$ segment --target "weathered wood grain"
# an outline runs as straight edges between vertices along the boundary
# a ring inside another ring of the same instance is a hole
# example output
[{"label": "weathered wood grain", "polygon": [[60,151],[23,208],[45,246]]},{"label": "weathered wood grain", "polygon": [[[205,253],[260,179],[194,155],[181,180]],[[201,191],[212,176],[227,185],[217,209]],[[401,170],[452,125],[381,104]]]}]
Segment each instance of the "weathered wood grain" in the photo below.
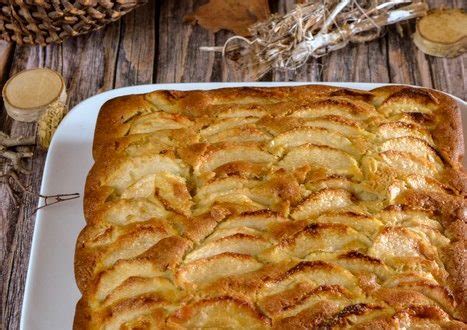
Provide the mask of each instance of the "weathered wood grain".
[{"label": "weathered wood grain", "polygon": [[[112,88],[152,82],[160,83],[224,81],[245,81],[245,73],[233,69],[224,62],[219,53],[201,52],[199,46],[221,46],[232,34],[226,31],[212,33],[199,27],[184,23],[183,17],[208,0],[187,0],[179,1],[161,0],[153,2],[129,14],[120,21],[90,35],[68,40],[62,45],[44,47],[16,47],[10,44],[0,43],[0,85],[8,77],[22,69],[45,66],[62,72],[68,87],[70,107],[92,95]],[[409,37],[414,28],[412,23],[405,27],[405,37],[401,37],[390,27],[384,37],[368,44],[351,45],[328,56],[312,60],[296,72],[272,71],[261,80],[288,81],[355,81],[409,83],[440,89],[463,98],[467,98],[466,55],[453,59],[443,59],[427,56],[416,49]],[[29,216],[37,204],[37,198],[33,195],[27,195],[20,206],[16,206],[8,196],[4,186],[0,186],[0,250],[1,274],[0,297],[1,329],[18,329],[31,241],[35,217]],[[32,192],[38,192],[46,153],[36,149],[34,159],[29,163],[33,174],[20,177]],[[4,110],[0,108],[0,129],[15,136],[35,134],[35,125],[16,122],[8,118]],[[293,8],[295,0],[270,0],[272,9],[283,14]],[[432,6],[462,7],[463,0],[429,0]],[[6,165],[0,161],[0,170]]]},{"label": "weathered wood grain", "polygon": [[[213,56],[214,58],[212,73],[209,81],[217,82],[248,81],[252,80],[248,78],[248,77],[246,72],[237,69],[230,63],[224,60],[220,52],[211,53],[203,52],[205,56]],[[234,34],[228,31],[220,31],[215,34],[215,43],[210,45],[223,45],[228,39],[234,35]]]},{"label": "weathered wood grain", "polygon": [[155,53],[157,48],[155,18],[157,14],[155,2],[150,2],[146,5],[139,8],[123,17],[121,24],[121,36],[119,44],[115,75],[115,87],[119,87],[149,83],[151,83],[153,78],[153,73]]},{"label": "weathered wood grain", "polygon": [[426,59],[424,55],[419,56],[415,56],[418,51],[414,43],[407,37],[405,35],[411,35],[414,31],[413,25],[409,26],[407,24],[403,24],[404,29],[404,37],[400,36],[396,31],[395,27],[390,27],[387,35],[388,45],[388,59],[390,78],[390,82],[397,83],[413,84],[422,86],[431,87],[431,78],[429,70],[423,70],[427,68]]},{"label": "weathered wood grain", "polygon": [[[9,327],[18,328],[19,317],[21,302],[15,297],[23,295],[25,275],[27,268],[29,251],[33,228],[31,219],[25,219],[24,212],[33,208],[34,199],[27,196],[21,200],[21,207],[17,207],[16,203],[7,194],[6,187],[2,185],[0,188],[0,199],[6,208],[5,217],[1,219],[2,223],[2,227],[6,228],[3,239],[5,247],[2,252],[2,284],[1,289],[2,307],[2,321],[4,328]],[[16,47],[14,54],[14,58],[10,72],[13,74],[18,71],[29,67],[41,66],[43,58],[43,53],[41,49],[37,48]],[[28,136],[35,133],[35,128],[33,124],[17,122],[6,116],[2,124],[2,129],[13,136]],[[25,185],[31,185],[31,181],[34,176],[41,176],[42,167],[37,169],[31,166],[39,164],[43,161],[43,155],[36,155],[33,160],[29,165],[32,171],[31,175],[21,177]],[[36,187],[31,187],[31,189],[36,189]]]},{"label": "weathered wood grain", "polygon": [[[93,95],[114,88],[115,65],[117,58],[117,46],[118,48],[120,21],[113,24],[88,36],[67,40],[63,45],[55,47],[61,48],[62,57],[59,65],[62,73],[66,81],[69,95],[69,104],[73,106],[83,100]],[[56,53],[60,53],[59,48]]]},{"label": "weathered wood grain", "polygon": [[0,41],[0,79],[2,86],[9,72],[12,56],[14,49],[14,44],[8,43],[4,41]]},{"label": "weathered wood grain", "polygon": [[467,99],[467,56],[465,55],[454,59],[429,58],[430,70],[432,77],[433,88],[441,90],[452,94],[462,98],[465,100]]},{"label": "weathered wood grain", "polygon": [[156,77],[155,82],[161,83],[184,82],[205,82],[210,81],[213,71],[215,54],[208,52],[203,52],[199,51],[199,46],[213,45],[215,40],[214,34],[205,30],[197,25],[192,25],[184,22],[184,17],[205,1],[162,1],[160,9],[159,26],[159,44],[156,64]]},{"label": "weathered wood grain", "polygon": [[387,64],[388,62],[388,56],[386,46],[386,39],[382,38],[373,42],[365,44],[351,44],[344,48],[332,53],[328,56],[321,58],[323,74],[322,77],[323,81],[334,81],[377,82],[389,82],[389,76]]},{"label": "weathered wood grain", "polygon": [[[117,23],[95,33],[91,35],[69,40],[61,45],[52,45],[44,48],[36,47],[17,47],[15,51],[10,72],[10,76],[15,73],[28,68],[39,67],[48,67],[63,73],[68,89],[70,106],[101,91],[113,88],[113,81],[118,43],[113,42],[119,38],[119,24]],[[0,186],[0,199],[2,203],[2,231],[2,283],[1,287],[2,317],[2,329],[14,329],[18,328],[31,242],[34,225],[34,216],[31,216],[38,202],[37,196],[40,186],[46,153],[36,148],[34,157],[30,163],[31,175],[20,175],[21,182],[34,194],[25,194],[21,200],[21,206],[17,207],[8,196],[4,186]],[[25,123],[14,121],[7,117],[3,117],[2,129],[13,136],[29,136],[35,134],[36,128],[35,123]]]}]

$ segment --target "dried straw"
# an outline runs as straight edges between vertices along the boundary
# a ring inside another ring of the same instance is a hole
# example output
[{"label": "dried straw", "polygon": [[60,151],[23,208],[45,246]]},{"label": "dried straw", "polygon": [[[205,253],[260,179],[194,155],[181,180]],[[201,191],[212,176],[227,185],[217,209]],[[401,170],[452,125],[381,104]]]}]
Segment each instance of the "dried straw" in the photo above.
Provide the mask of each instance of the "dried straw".
[{"label": "dried straw", "polygon": [[381,36],[384,26],[426,15],[427,5],[421,0],[322,0],[295,6],[296,8],[283,16],[273,15],[266,21],[258,23],[249,28],[252,36],[248,39],[240,36],[235,36],[227,40],[223,47],[202,47],[201,50],[214,51],[221,51],[225,58],[238,65],[241,70],[246,70],[250,78],[257,79],[273,68],[294,70],[305,64],[310,57],[317,58],[344,47],[350,42],[359,43],[373,40]]}]

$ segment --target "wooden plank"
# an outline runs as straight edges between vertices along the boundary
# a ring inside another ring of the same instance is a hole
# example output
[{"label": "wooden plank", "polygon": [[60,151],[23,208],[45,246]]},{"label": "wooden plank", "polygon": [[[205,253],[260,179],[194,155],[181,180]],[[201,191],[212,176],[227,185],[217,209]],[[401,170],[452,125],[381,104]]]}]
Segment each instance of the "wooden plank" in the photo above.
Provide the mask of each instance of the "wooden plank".
[{"label": "wooden plank", "polygon": [[411,84],[431,88],[432,86],[431,76],[428,62],[425,56],[419,53],[415,45],[410,37],[414,31],[414,24],[403,24],[404,31],[404,35],[400,36],[396,31],[395,27],[390,27],[387,35],[388,37],[388,53],[389,61],[390,81],[394,83]]},{"label": "wooden plank", "polygon": [[151,83],[153,78],[153,68],[156,46],[156,31],[155,27],[156,17],[156,5],[154,1],[150,1],[149,3],[126,15],[121,22],[121,36],[116,67],[115,83],[115,87],[119,87],[149,83]]},{"label": "wooden plank", "polygon": [[[213,67],[211,76],[210,81],[216,82],[249,81],[254,81],[249,72],[248,72],[241,68],[237,64],[223,58],[221,52],[210,53],[209,55],[214,57]],[[215,43],[207,46],[223,46],[228,39],[234,36],[233,32],[225,31],[220,31],[215,34]]]},{"label": "wooden plank", "polygon": [[[119,24],[117,23],[92,34],[67,41],[62,45],[52,45],[44,48],[36,47],[18,47],[15,52],[10,75],[27,68],[40,67],[46,66],[62,73],[67,84],[69,95],[69,102],[71,106],[84,99],[99,92],[113,88],[113,83],[119,34]],[[6,215],[2,222],[2,226],[8,229],[4,232],[7,249],[2,266],[2,290],[1,294],[3,321],[3,328],[14,329],[18,328],[31,242],[34,225],[34,216],[30,216],[37,204],[37,197],[33,194],[26,196],[22,199],[20,207],[15,207],[14,203],[6,196],[5,187],[0,189],[0,200],[5,201],[6,206],[2,206],[2,210],[6,210]],[[40,150],[35,150],[35,156],[29,165],[32,170],[31,175],[23,175],[19,178],[34,194],[39,191],[46,153]],[[36,126],[32,123],[24,123],[6,119],[5,130],[13,136],[23,135],[28,136],[35,134]]]},{"label": "wooden plank", "polygon": [[387,64],[388,62],[388,55],[386,49],[386,40],[383,38],[364,44],[350,44],[344,48],[334,52],[322,58],[323,72],[323,81],[356,82],[389,82],[389,76]]},{"label": "wooden plank", "polygon": [[15,48],[14,44],[3,41],[0,41],[0,82],[1,86],[3,86],[3,82],[6,80],[10,67],[11,62],[13,58],[12,57]]},{"label": "wooden plank", "polygon": [[[15,225],[14,221],[9,221],[11,213],[11,201],[9,200],[8,193],[3,185],[0,185],[0,259],[1,263],[0,278],[2,279],[2,283],[4,282],[8,267],[5,263],[7,252],[12,250],[10,237],[9,233],[11,233]],[[15,45],[2,41],[0,43],[0,87],[2,87],[8,76],[8,74],[13,57]],[[3,307],[6,303],[3,298],[3,285],[0,285],[0,328],[6,329],[4,321],[4,309]],[[7,127],[6,118],[7,116],[5,111],[0,108],[0,130],[6,131]],[[3,171],[5,165],[5,161],[0,161],[0,171]]]},{"label": "wooden plank", "polygon": [[[17,328],[19,320],[21,301],[14,298],[23,296],[23,288],[28,261],[29,247],[32,235],[32,218],[25,219],[24,214],[26,209],[33,210],[33,205],[30,196],[27,196],[21,201],[22,205],[18,207],[9,196],[4,185],[0,185],[0,200],[2,200],[2,210],[5,210],[6,216],[2,221],[3,225],[7,230],[2,233],[6,247],[2,254],[2,285],[1,289],[2,307],[2,320],[4,328],[8,327]],[[10,75],[23,69],[29,67],[41,66],[43,59],[43,53],[41,49],[37,47],[17,47],[15,51]],[[3,126],[3,130],[13,136],[28,136],[35,133],[35,126],[32,124],[13,121],[10,117],[6,117]],[[26,178],[22,177],[23,182],[28,185],[31,176],[40,175],[41,169],[36,170],[32,166],[32,174]],[[29,166],[35,165],[42,160],[42,156],[35,156],[32,162],[29,162]]]},{"label": "wooden plank", "polygon": [[155,82],[161,83],[184,82],[205,82],[210,81],[212,76],[218,76],[218,73],[213,73],[215,53],[207,52],[200,52],[199,47],[203,46],[214,45],[215,39],[214,34],[197,25],[192,25],[184,22],[184,17],[198,7],[204,1],[164,1],[161,3],[159,25],[159,51],[155,65],[158,67],[155,75]]},{"label": "wooden plank", "polygon": [[320,59],[311,59],[302,67],[299,70],[293,71],[281,69],[274,69],[273,71],[272,80],[280,82],[282,81],[286,81],[295,82],[293,81],[302,82],[316,82],[323,81],[322,76],[322,65]]},{"label": "wooden plank", "polygon": [[450,93],[467,101],[467,69],[466,65],[467,61],[467,55],[465,55],[451,59],[430,57],[428,60],[430,64],[433,84],[434,88]]},{"label": "wooden plank", "polygon": [[[114,84],[116,58],[119,41],[120,22],[116,22],[101,30],[93,33],[87,36],[68,40],[64,43],[61,51],[62,55],[58,69],[60,69],[66,81],[69,95],[69,104],[72,106],[87,98],[96,94],[113,88]],[[57,57],[60,52],[57,48]]]}]

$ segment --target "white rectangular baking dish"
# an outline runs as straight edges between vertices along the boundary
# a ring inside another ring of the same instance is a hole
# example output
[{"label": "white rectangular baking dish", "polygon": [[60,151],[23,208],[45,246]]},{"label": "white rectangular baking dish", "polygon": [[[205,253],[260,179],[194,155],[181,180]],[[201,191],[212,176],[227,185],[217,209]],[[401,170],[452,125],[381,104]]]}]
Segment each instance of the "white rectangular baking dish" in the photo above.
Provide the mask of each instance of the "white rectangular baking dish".
[{"label": "white rectangular baking dish", "polygon": [[[20,328],[26,330],[71,329],[73,321],[75,306],[80,294],[75,283],[73,268],[75,243],[77,236],[85,224],[82,208],[82,198],[86,176],[93,163],[91,152],[95,124],[98,112],[105,101],[121,95],[144,93],[159,89],[189,90],[200,89],[212,89],[224,87],[257,86],[264,87],[302,85],[307,83],[261,82],[263,83],[195,83],[147,85],[127,87],[109,91],[92,97],[75,106],[62,122],[54,135],[46,160],[41,188],[41,195],[80,192],[81,198],[40,209],[37,213],[22,309]],[[367,90],[386,85],[373,83],[318,83],[343,87]],[[456,98],[462,108],[463,130],[467,133],[467,114],[466,103],[460,99]]]}]

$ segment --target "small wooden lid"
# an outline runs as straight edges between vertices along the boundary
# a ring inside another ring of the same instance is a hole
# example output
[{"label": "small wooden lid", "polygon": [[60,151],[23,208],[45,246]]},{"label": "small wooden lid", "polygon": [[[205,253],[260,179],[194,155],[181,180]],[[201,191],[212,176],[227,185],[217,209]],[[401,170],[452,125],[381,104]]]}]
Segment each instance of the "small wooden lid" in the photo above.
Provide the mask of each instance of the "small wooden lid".
[{"label": "small wooden lid", "polygon": [[37,68],[20,72],[10,78],[6,83],[3,89],[2,93],[6,109],[9,115],[16,120],[29,122],[38,120],[45,108],[50,104],[58,100],[66,102],[66,90],[64,81],[62,77],[58,72],[45,68]]},{"label": "small wooden lid", "polygon": [[429,14],[418,21],[416,26],[416,30],[413,36],[413,40],[417,47],[423,52],[429,55],[440,57],[454,57],[464,53],[467,49],[467,15],[463,9],[437,9],[429,12]]},{"label": "small wooden lid", "polygon": [[417,27],[421,36],[433,42],[448,44],[452,44],[457,42],[461,39],[467,37],[467,15],[462,9],[439,9],[430,11],[428,15],[420,19],[417,23]]}]

